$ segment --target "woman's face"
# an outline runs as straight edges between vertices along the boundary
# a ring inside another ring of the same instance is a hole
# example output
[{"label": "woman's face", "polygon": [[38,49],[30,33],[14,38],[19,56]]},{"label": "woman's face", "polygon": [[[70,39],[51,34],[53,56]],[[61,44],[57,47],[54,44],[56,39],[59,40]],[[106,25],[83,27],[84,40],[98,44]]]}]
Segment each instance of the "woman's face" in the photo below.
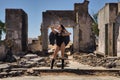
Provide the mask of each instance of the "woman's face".
[{"label": "woman's face", "polygon": [[62,31],[62,28],[59,24],[57,28],[59,31]]}]

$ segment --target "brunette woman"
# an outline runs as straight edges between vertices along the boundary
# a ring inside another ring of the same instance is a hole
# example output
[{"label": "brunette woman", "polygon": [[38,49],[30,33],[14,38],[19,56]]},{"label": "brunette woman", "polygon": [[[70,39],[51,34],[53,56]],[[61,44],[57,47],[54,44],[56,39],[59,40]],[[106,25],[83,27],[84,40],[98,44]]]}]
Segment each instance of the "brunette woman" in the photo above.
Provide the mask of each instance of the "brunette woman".
[{"label": "brunette woman", "polygon": [[63,25],[58,25],[55,27],[51,27],[52,31],[55,35],[56,43],[56,48],[54,52],[52,61],[51,62],[51,69],[53,69],[53,67],[57,54],[59,51],[60,50],[61,50],[62,58],[62,64],[61,69],[64,69],[64,57],[65,47],[68,43],[68,41],[66,41],[66,37],[67,37],[72,34],[68,32]]}]

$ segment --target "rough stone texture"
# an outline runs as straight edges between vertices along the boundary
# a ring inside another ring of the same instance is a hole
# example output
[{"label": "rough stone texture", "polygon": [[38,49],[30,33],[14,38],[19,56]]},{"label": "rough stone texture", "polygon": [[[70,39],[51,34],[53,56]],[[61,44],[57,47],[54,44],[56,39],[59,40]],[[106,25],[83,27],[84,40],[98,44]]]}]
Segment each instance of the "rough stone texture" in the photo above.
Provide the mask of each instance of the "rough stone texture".
[{"label": "rough stone texture", "polygon": [[26,13],[21,9],[6,9],[6,22],[5,20],[6,24],[6,33],[7,31],[6,35],[6,39],[9,40],[13,40],[13,45],[12,50],[14,54],[18,54],[16,53],[19,52],[26,51],[27,49],[28,42],[27,44],[28,38],[28,18]]},{"label": "rough stone texture", "polygon": [[0,48],[0,60],[3,60],[6,56],[5,50],[5,46],[3,45],[1,45]]},{"label": "rough stone texture", "polygon": [[118,2],[118,12],[120,12],[120,2]]},{"label": "rough stone texture", "polygon": [[88,11],[88,7],[89,1],[87,1],[85,0],[84,3],[75,3],[74,6],[74,10],[49,10],[45,12],[43,12],[43,22],[41,26],[42,42],[42,46],[43,50],[42,48],[43,52],[45,50],[49,50],[47,49],[48,47],[48,28],[49,26],[53,26],[55,24],[62,24],[66,27],[72,27],[73,29],[73,48],[75,52],[83,51],[86,52],[93,52],[91,51],[95,50],[95,38],[93,33],[92,32],[92,26],[93,20],[89,14]]},{"label": "rough stone texture", "polygon": [[41,51],[42,46],[41,45],[39,40],[32,40],[32,43],[30,44],[28,44],[28,51],[33,51],[33,52],[37,51]]},{"label": "rough stone texture", "polygon": [[[114,42],[118,45],[115,46],[117,54],[117,56],[120,56],[120,12],[116,19],[115,28],[116,26],[115,30],[115,34],[116,34],[115,38],[116,42]],[[119,4],[120,4],[120,3],[119,2]]]},{"label": "rough stone texture", "polygon": [[19,60],[17,64],[11,65],[11,66],[19,68],[21,67],[24,68],[29,68],[35,66],[36,66],[39,61],[42,61],[43,58],[38,56],[39,55],[33,54],[28,54],[26,55],[22,58]]},{"label": "rough stone texture", "polygon": [[86,53],[79,55],[77,54],[73,55],[73,58],[79,62],[85,65],[89,65],[95,67],[99,66],[100,67],[101,66],[107,68],[114,68],[112,69],[116,68],[118,69],[119,67],[120,69],[120,61],[119,63],[120,59],[120,58],[108,57],[99,57],[91,53],[89,54],[84,54]]},{"label": "rough stone texture", "polygon": [[28,54],[23,57],[27,59],[37,58],[39,56],[35,54]]},{"label": "rough stone texture", "polygon": [[120,49],[119,45],[120,47],[119,40],[119,30],[120,32],[119,28],[120,22],[119,22],[120,20],[118,12],[119,13],[118,9],[119,11],[118,7],[119,9],[119,3],[108,3],[99,11],[98,16],[98,26],[100,31],[99,32],[98,48],[98,52],[103,55],[110,56],[119,56],[119,47]]},{"label": "rough stone texture", "polygon": [[98,51],[102,53],[100,54],[105,54],[105,24],[108,23],[109,23],[109,5],[107,5],[99,11],[98,18],[98,25],[100,32],[99,30],[99,34],[98,47]]},{"label": "rough stone texture", "polygon": [[42,40],[41,38],[42,47],[42,51],[45,52],[48,50],[48,26],[44,24],[41,24],[41,34]]},{"label": "rough stone texture", "polygon": [[[92,26],[93,20],[91,16],[89,15],[88,11],[88,7],[89,1],[85,1],[84,3],[76,3],[75,6],[75,10],[74,10],[77,15],[78,12],[78,19],[79,29],[77,29],[73,32],[78,31],[79,35],[77,36],[79,39],[79,43],[78,43],[75,45],[79,44],[79,51],[87,52],[91,52],[95,50],[95,37],[92,31]],[[73,35],[76,36],[76,34]],[[76,41],[76,40],[77,39],[73,40]],[[75,18],[77,19],[77,17]],[[77,20],[75,21],[77,22]]]},{"label": "rough stone texture", "polygon": [[7,64],[0,64],[0,70],[2,69],[6,69],[11,67]]},{"label": "rough stone texture", "polygon": [[[41,76],[42,71],[43,72],[47,73],[45,74],[52,73],[58,75],[58,72],[64,75],[68,72],[69,73],[76,73],[76,70],[78,74],[84,75],[88,74],[86,75],[102,75],[100,74],[104,75],[105,74],[103,73],[106,72],[108,73],[105,73],[107,75],[112,75],[112,77],[114,73],[114,76],[118,76],[119,75],[119,71],[111,73],[113,72],[111,70],[111,72],[104,71],[105,69],[106,71],[106,68],[102,67],[94,67],[91,65],[99,65],[106,64],[106,66],[110,68],[113,67],[113,64],[110,64],[114,62],[116,66],[119,67],[120,66],[120,62],[119,64],[120,58],[100,58],[98,59],[95,55],[91,53],[92,54],[87,54],[83,53],[85,54],[78,54],[74,55],[74,57],[74,59],[73,59],[73,55],[69,56],[65,60],[65,69],[63,70],[61,70],[61,60],[60,58],[56,58],[54,66],[54,68],[52,71],[50,68],[50,64],[51,60],[49,55],[49,57],[39,57],[38,55],[34,54],[28,54],[26,55],[16,62],[12,63],[8,63],[2,64],[1,62],[0,67],[0,78],[4,78],[18,76]],[[75,59],[80,60],[78,61],[83,61],[83,64],[80,63],[75,60],[73,60]],[[86,70],[89,70],[89,69],[91,70],[86,72]],[[104,72],[102,73],[101,72],[102,69]],[[65,74],[62,73],[66,72],[65,73]],[[119,70],[118,68],[116,69]],[[95,70],[95,74],[94,72]]]}]

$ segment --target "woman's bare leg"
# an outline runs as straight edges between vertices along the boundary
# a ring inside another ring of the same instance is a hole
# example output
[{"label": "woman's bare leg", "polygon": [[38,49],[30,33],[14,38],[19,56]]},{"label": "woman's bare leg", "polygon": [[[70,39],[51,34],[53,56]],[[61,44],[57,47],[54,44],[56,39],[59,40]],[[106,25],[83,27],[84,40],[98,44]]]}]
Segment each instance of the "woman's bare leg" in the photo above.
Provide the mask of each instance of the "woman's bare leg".
[{"label": "woman's bare leg", "polygon": [[56,48],[53,55],[53,59],[56,59],[57,54],[60,49],[60,47],[56,45]]},{"label": "woman's bare leg", "polygon": [[64,55],[65,49],[65,44],[64,41],[61,45],[60,50],[61,48],[62,59],[64,59]]},{"label": "woman's bare leg", "polygon": [[58,47],[60,46],[56,46],[56,48],[54,52],[52,61],[51,62],[51,69],[53,69],[53,66],[58,52],[60,48]]},{"label": "woman's bare leg", "polygon": [[61,49],[62,59],[62,64],[61,69],[64,69],[64,57],[65,47],[65,43],[63,42],[60,48]]}]

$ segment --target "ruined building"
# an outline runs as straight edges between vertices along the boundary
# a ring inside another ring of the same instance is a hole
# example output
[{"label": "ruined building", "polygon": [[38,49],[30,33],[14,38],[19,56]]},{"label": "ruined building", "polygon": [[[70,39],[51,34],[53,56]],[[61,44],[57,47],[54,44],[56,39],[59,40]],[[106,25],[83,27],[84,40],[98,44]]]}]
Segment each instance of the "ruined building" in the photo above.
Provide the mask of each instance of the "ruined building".
[{"label": "ruined building", "polygon": [[100,30],[99,35],[98,48],[98,52],[103,55],[108,56],[120,56],[120,27],[119,29],[120,25],[120,3],[107,3],[98,13],[98,22],[99,32]]},{"label": "ruined building", "polygon": [[16,53],[18,52],[26,51],[27,50],[27,46],[28,42],[27,43],[28,39],[28,17],[26,13],[21,9],[6,9],[6,22],[5,20],[6,26],[6,33],[7,31],[6,35],[6,39],[12,42],[12,50],[14,54],[18,54]]},{"label": "ruined building", "polygon": [[45,12],[43,12],[43,16],[42,16],[43,18],[41,28],[42,41],[42,45],[43,51],[47,51],[48,49],[48,30],[49,26],[56,24],[62,24],[66,27],[70,27],[73,28],[73,50],[76,52],[82,51],[85,52],[93,52],[91,51],[95,50],[95,39],[94,35],[92,31],[92,26],[93,20],[89,14],[88,11],[88,7],[89,1],[86,0],[82,3],[75,3],[74,6],[74,10],[48,10]]}]

